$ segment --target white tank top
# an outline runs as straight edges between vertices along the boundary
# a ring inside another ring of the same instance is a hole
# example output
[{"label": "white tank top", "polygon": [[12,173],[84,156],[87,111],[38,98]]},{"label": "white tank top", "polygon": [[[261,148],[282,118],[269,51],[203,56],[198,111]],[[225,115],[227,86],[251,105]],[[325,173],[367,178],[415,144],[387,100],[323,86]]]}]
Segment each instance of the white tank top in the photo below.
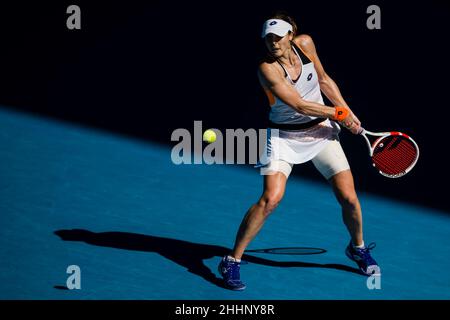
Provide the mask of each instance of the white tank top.
[{"label": "white tank top", "polygon": [[[283,65],[279,63],[285,72],[287,80],[291,83],[304,100],[324,104],[321,92],[317,73],[315,70],[313,62],[292,42],[292,46],[293,50],[298,57],[302,65],[300,77],[295,82],[291,77]],[[280,99],[269,92],[265,91],[268,95],[271,106],[269,117],[270,120],[275,123],[305,123],[317,118],[318,117],[308,116],[300,113],[290,106],[286,104]]]},{"label": "white tank top", "polygon": [[[332,140],[338,139],[338,135],[340,128],[336,122],[325,119],[323,122],[311,128],[305,130],[289,131],[274,129],[268,129],[268,137],[265,151],[262,156],[260,162],[256,167],[263,167],[272,160],[283,160],[293,164],[297,164],[306,162],[312,159]],[[315,70],[313,62],[292,42],[293,50],[300,60],[302,64],[302,70],[300,76],[296,81],[292,80],[286,69],[280,64],[285,71],[287,80],[291,83],[304,100],[323,104],[323,100],[317,74]],[[311,116],[307,116],[298,112],[294,109],[273,95],[267,88],[266,91],[271,107],[269,119],[274,123],[285,124],[305,123],[318,118]]]}]

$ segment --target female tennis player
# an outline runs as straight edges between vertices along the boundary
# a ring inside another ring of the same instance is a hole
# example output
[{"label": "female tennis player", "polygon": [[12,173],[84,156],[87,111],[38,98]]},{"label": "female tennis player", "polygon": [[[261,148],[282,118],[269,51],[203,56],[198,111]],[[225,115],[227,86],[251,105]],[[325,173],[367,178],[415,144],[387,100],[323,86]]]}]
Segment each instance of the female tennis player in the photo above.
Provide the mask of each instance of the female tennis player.
[{"label": "female tennis player", "polygon": [[[369,275],[380,272],[378,265],[369,252],[374,246],[365,246],[363,238],[361,207],[354,186],[353,177],[345,155],[339,141],[340,124],[356,135],[361,131],[361,123],[349,108],[336,84],[325,71],[318,56],[312,38],[304,34],[296,36],[297,26],[293,19],[285,14],[276,14],[264,23],[262,35],[268,50],[267,58],[260,64],[258,72],[259,80],[268,97],[271,108],[269,118],[270,122],[267,146],[267,164],[261,168],[264,179],[264,192],[258,201],[252,205],[244,217],[237,234],[233,250],[220,261],[219,271],[223,278],[226,287],[233,290],[243,290],[246,286],[240,278],[240,270],[241,258],[247,246],[260,230],[269,214],[275,209],[283,196],[287,180],[294,164],[304,163],[311,160],[320,173],[329,181],[342,208],[343,221],[348,230],[351,239],[345,251],[346,255],[355,262],[363,273]],[[322,91],[334,106],[325,106],[321,93]],[[278,131],[277,135],[271,134]]]}]

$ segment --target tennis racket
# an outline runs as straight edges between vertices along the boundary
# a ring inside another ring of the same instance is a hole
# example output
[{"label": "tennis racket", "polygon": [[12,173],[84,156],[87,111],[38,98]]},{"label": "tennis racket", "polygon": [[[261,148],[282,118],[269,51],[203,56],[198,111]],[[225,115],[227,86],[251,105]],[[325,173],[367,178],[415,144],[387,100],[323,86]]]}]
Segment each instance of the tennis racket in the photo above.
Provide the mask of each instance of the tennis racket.
[{"label": "tennis racket", "polygon": [[[369,152],[374,166],[382,175],[391,178],[396,178],[401,177],[410,172],[417,162],[419,157],[419,148],[415,141],[409,136],[400,132],[378,132],[380,133],[371,132],[361,128],[362,129],[360,133],[365,139],[369,148]],[[378,138],[372,143],[370,142],[368,136],[373,136]]]}]

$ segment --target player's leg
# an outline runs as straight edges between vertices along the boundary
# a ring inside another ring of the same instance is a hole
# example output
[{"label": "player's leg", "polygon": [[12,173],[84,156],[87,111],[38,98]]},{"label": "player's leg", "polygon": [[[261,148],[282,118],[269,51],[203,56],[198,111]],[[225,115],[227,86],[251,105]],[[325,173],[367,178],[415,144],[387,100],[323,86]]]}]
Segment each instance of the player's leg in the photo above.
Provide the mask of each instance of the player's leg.
[{"label": "player's leg", "polygon": [[287,177],[282,172],[277,172],[273,174],[264,176],[264,192],[257,202],[250,207],[243,219],[238,230],[234,247],[230,255],[236,259],[240,259],[249,243],[250,243],[260,230],[268,216],[277,206],[284,194]]},{"label": "player's leg", "polygon": [[314,165],[331,184],[335,195],[342,208],[342,215],[343,219],[351,238],[350,244],[347,246],[346,251],[347,256],[356,262],[362,271],[366,274],[372,274],[374,271],[379,273],[379,267],[369,252],[373,247],[365,247],[363,239],[363,227],[361,207],[355,190],[353,177],[347,160],[344,152],[338,140],[334,140],[328,143],[326,148],[317,155],[313,160]]},{"label": "player's leg", "polygon": [[329,181],[332,186],[335,195],[342,208],[342,215],[344,223],[346,226],[351,237],[352,242],[355,246],[359,246],[363,245],[363,239],[362,216],[361,207],[355,190],[353,177],[350,170],[344,170],[332,176]]},{"label": "player's leg", "polygon": [[353,177],[350,170],[346,170],[338,173],[330,178],[329,180],[332,186],[336,197],[341,205],[344,222],[351,236],[351,240],[346,249],[345,252],[348,257],[357,263],[359,268],[364,274],[369,275],[374,274],[372,273],[381,274],[380,269],[377,263],[372,257],[369,251],[375,247],[371,245],[365,246],[363,239],[362,217],[361,208],[354,186]]},{"label": "player's leg", "polygon": [[234,247],[231,253],[223,258],[219,265],[219,272],[224,279],[224,283],[227,288],[234,290],[242,290],[246,287],[240,278],[240,270],[241,258],[245,250],[248,245],[261,229],[265,221],[269,215],[276,207],[281,200],[284,194],[286,182],[293,165],[283,161],[272,161],[267,168],[263,169],[266,174],[264,176],[264,190],[262,195],[258,201],[249,208],[241,223],[237,233]]}]

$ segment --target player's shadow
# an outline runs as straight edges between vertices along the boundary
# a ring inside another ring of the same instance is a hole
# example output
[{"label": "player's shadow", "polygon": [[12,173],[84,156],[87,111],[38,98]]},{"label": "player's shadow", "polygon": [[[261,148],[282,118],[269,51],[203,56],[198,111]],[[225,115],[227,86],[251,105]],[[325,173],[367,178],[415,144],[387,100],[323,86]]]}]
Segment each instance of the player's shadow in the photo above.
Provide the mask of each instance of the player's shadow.
[{"label": "player's shadow", "polygon": [[[218,286],[223,287],[221,279],[216,276],[204,263],[204,260],[216,257],[222,257],[230,252],[229,248],[215,245],[203,244],[174,239],[155,236],[124,232],[107,232],[95,233],[87,230],[77,229],[70,230],[58,230],[53,232],[65,241],[81,241],[92,245],[123,249],[150,252],[155,252],[185,268],[190,272]],[[338,270],[360,274],[359,270],[349,266],[338,264],[324,264],[294,261],[290,262],[282,261],[275,261],[245,254],[242,259],[252,263],[276,267],[293,267],[316,268],[338,269]]]}]

